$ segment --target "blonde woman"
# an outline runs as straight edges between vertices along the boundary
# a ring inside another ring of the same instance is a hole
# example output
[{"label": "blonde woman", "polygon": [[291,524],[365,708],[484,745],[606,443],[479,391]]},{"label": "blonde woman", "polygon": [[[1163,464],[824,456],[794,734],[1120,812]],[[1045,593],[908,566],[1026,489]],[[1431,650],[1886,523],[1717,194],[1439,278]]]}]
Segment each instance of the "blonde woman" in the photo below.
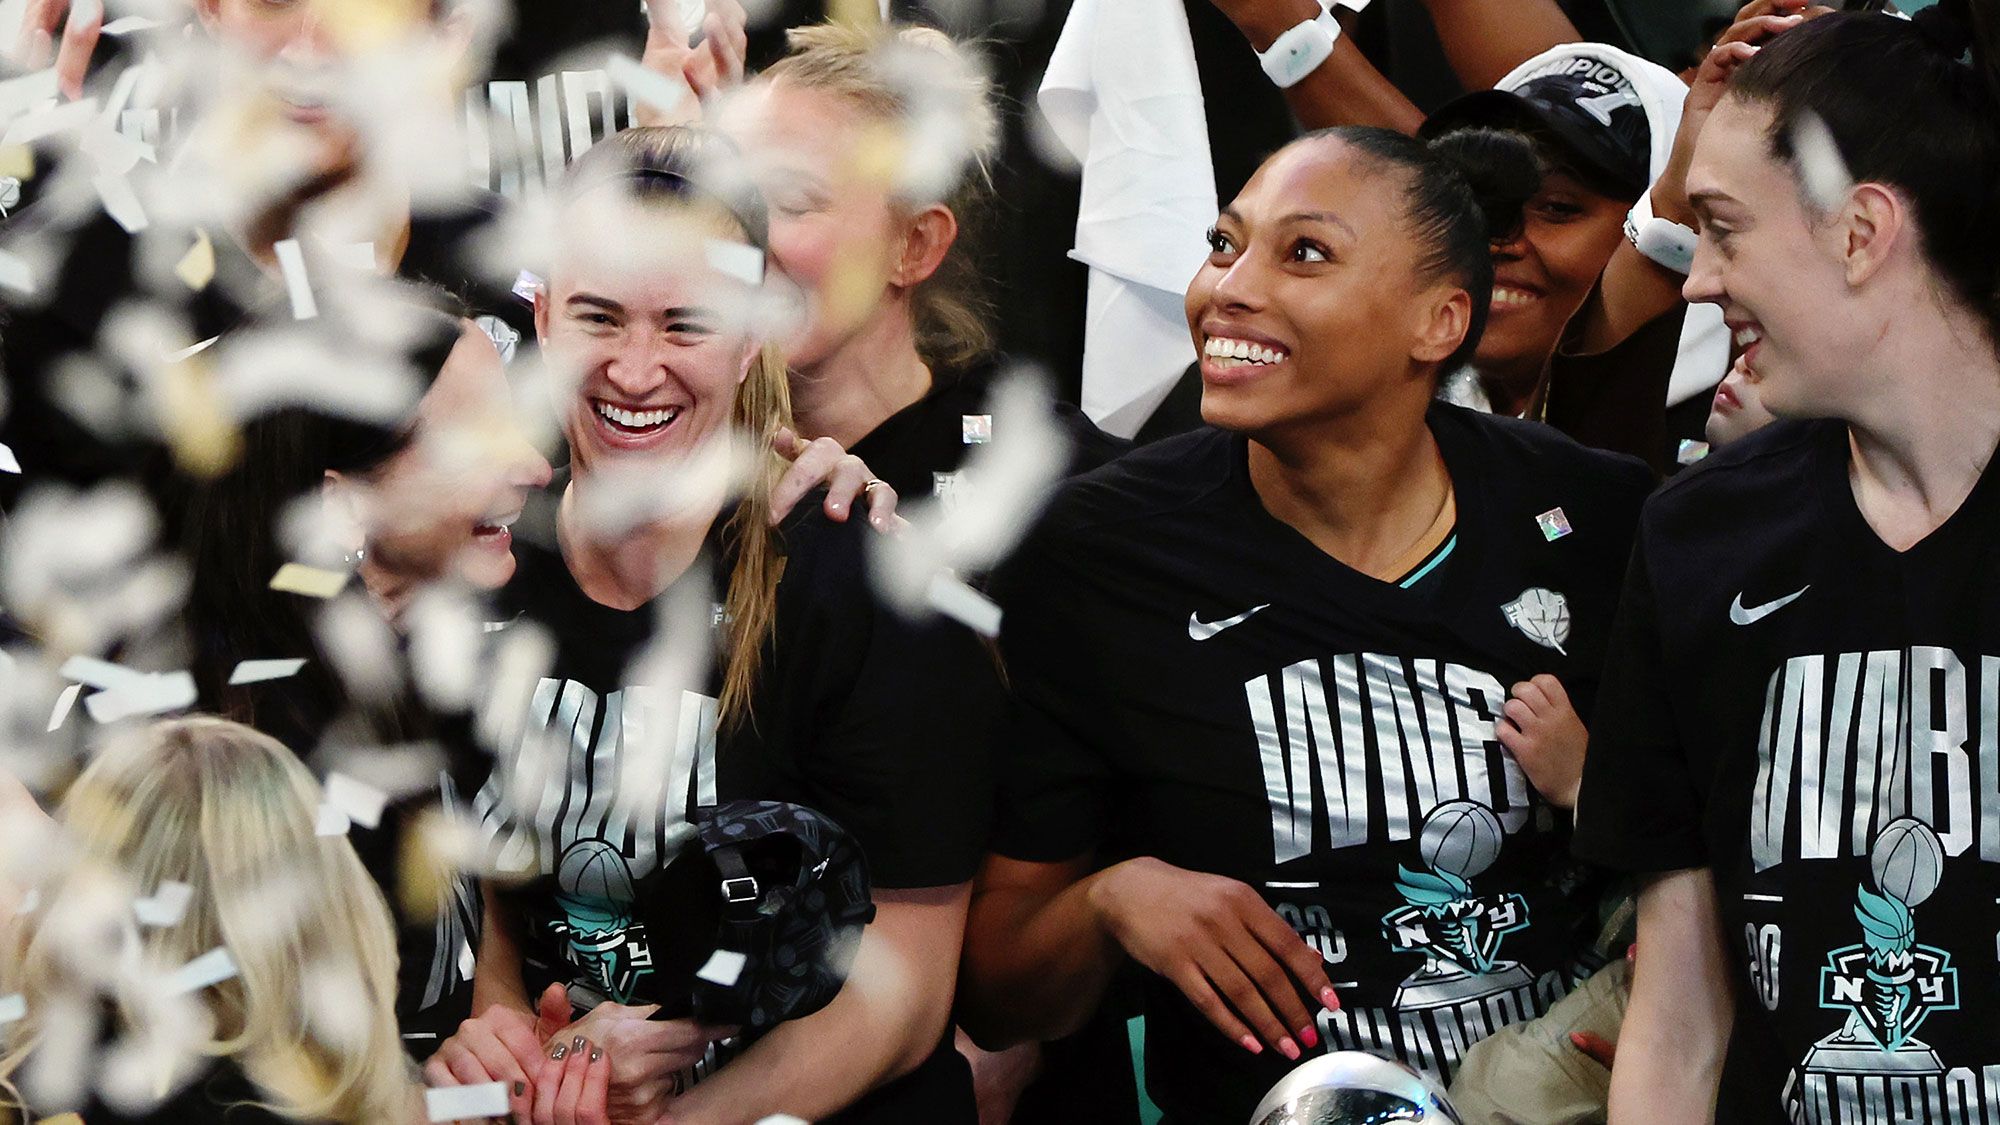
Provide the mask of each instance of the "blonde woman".
[{"label": "blonde woman", "polygon": [[[873,29],[830,23],[788,31],[788,52],[727,105],[721,126],[744,150],[747,166],[770,207],[770,264],[805,297],[805,322],[784,343],[794,413],[800,434],[831,437],[860,457],[905,497],[950,493],[965,453],[1007,422],[989,413],[989,391],[998,369],[986,316],[974,235],[991,203],[989,168],[998,147],[999,127],[992,86],[975,59],[942,32],[929,28]],[[1072,469],[1092,468],[1124,451],[1124,443],[1097,430],[1081,412],[1066,404],[1054,408],[1072,446]]]},{"label": "blonde woman", "polygon": [[[688,486],[718,439],[734,427],[758,449],[789,422],[785,369],[743,324],[767,231],[762,199],[726,172],[735,157],[726,145],[694,130],[634,129],[579,160],[566,193],[559,255],[536,306],[543,351],[571,381],[558,407],[571,454],[543,509],[517,524],[520,567],[506,593],[514,608],[553,633],[555,658],[536,689],[521,744],[476,801],[511,885],[492,884],[476,979],[475,1017],[426,1064],[434,1081],[529,1081],[541,1058],[584,1034],[612,1049],[614,1120],[751,1121],[782,1113],[819,1122],[974,1122],[969,1074],[947,1039],[955,973],[969,890],[989,815],[985,742],[991,702],[968,687],[993,673],[976,637],[953,625],[915,626],[877,606],[864,570],[867,528],[834,523],[810,506],[773,528],[763,488],[736,505],[690,499]],[[669,968],[672,949],[713,935],[649,931],[632,906],[644,898],[654,916],[673,907],[647,895],[678,828],[702,806],[738,799],[784,800],[812,808],[841,824],[866,851],[879,914],[863,933],[850,982],[825,1009],[710,1053],[735,1031],[668,1017],[688,1012],[690,978]],[[674,683],[676,661],[649,658],[713,643],[720,657],[706,681]],[[678,508],[635,516],[634,503],[667,494],[683,498]]]},{"label": "blonde woman", "polygon": [[[56,815],[59,868],[37,888],[39,903],[5,920],[0,994],[21,993],[27,1014],[6,1026],[0,1067],[0,1106],[29,1116],[82,1107],[86,1121],[394,1123],[426,1121],[417,1081],[400,1045],[393,1008],[396,983],[395,945],[387,905],[344,837],[315,834],[320,786],[289,749],[242,724],[197,716],[160,723],[107,745],[71,786]],[[594,1076],[598,1103],[610,1062],[603,1057],[578,1069]],[[232,970],[188,978],[198,967],[221,963],[223,951]],[[176,917],[174,883],[188,888]]]}]

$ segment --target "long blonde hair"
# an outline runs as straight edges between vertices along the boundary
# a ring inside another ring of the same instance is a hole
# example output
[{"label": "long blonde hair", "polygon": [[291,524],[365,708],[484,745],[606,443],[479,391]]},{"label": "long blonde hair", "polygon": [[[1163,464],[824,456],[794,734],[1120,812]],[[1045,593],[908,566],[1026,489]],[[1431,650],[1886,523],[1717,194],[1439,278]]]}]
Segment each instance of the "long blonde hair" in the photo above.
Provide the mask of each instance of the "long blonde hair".
[{"label": "long blonde hair", "polygon": [[[157,723],[105,747],[73,783],[57,815],[67,862],[40,888],[41,906],[16,921],[0,957],[0,992],[19,991],[28,1014],[7,1029],[0,1061],[0,1102],[22,1103],[14,1079],[50,1030],[43,1017],[66,999],[109,991],[120,1030],[131,1031],[148,1023],[149,999],[105,970],[110,962],[173,969],[221,947],[236,965],[236,974],[195,994],[196,1028],[171,1027],[175,1035],[202,1036],[185,1046],[197,1056],[231,1059],[267,1096],[270,1109],[303,1119],[366,1123],[406,1119],[415,1107],[416,1084],[400,1042],[394,1010],[398,968],[393,924],[385,901],[345,837],[315,835],[320,786],[287,747],[247,727],[206,716]],[[182,918],[170,925],[133,928],[119,898],[125,950],[76,949],[73,907],[107,884],[150,895],[169,882],[186,884],[192,892]],[[166,1095],[164,1074],[151,1093]]]},{"label": "long blonde hair", "polygon": [[968,51],[941,30],[919,26],[863,26],[830,21],[787,31],[788,53],[762,72],[762,79],[840,97],[876,123],[901,131],[905,144],[936,144],[918,124],[919,114],[936,114],[949,124],[964,158],[948,187],[927,197],[902,196],[902,203],[923,207],[937,202],[952,211],[961,233],[934,274],[911,293],[918,352],[933,367],[961,368],[983,357],[993,346],[981,271],[974,255],[992,189],[991,168],[999,147],[1000,125],[991,82]]},{"label": "long blonde hair", "polygon": [[[793,426],[787,367],[775,344],[763,343],[736,395],[731,423],[758,453],[757,465],[724,529],[736,555],[724,601],[727,643],[719,713],[725,728],[753,719],[751,702],[765,643],[775,619],[776,591],[784,567],[781,535],[771,525],[770,495],[787,466],[771,449],[777,431]],[[649,207],[699,209],[736,228],[758,252],[768,250],[768,214],[764,200],[740,173],[740,157],[726,140],[701,128],[675,126],[629,128],[605,139],[572,164],[567,185],[569,198],[610,183],[620,185],[627,196]]]}]

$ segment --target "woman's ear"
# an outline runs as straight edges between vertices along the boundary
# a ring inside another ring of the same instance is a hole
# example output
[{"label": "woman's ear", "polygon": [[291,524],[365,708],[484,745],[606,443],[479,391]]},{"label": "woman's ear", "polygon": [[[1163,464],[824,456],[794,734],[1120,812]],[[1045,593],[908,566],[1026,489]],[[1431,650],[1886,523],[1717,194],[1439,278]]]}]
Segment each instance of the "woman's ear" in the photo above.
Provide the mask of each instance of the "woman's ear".
[{"label": "woman's ear", "polygon": [[890,278],[892,284],[905,288],[914,287],[929,279],[939,268],[958,236],[958,226],[955,215],[950,208],[940,203],[934,203],[920,210],[909,220],[903,236],[902,246]]},{"label": "woman's ear", "polygon": [[221,0],[195,0],[194,7],[197,15],[201,22],[208,31],[213,32],[219,21],[219,8]]},{"label": "woman's ear", "polygon": [[1470,329],[1472,306],[1471,297],[1462,287],[1440,287],[1433,290],[1433,297],[1417,325],[1410,357],[1420,363],[1441,363],[1450,357],[1463,343]]},{"label": "woman's ear", "polygon": [[1863,183],[1854,187],[1834,220],[1848,285],[1858,287],[1877,274],[1895,253],[1907,223],[1905,202],[1892,189],[1878,183]]}]

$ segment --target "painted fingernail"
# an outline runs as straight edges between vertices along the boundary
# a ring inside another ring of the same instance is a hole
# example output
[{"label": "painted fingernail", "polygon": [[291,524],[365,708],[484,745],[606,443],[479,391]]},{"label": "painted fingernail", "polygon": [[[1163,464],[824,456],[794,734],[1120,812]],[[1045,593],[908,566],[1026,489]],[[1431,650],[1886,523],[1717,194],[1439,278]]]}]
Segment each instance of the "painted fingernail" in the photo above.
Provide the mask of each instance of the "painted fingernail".
[{"label": "painted fingernail", "polygon": [[1289,1059],[1295,1061],[1301,1057],[1301,1053],[1297,1044],[1288,1037],[1280,1039],[1277,1049]]},{"label": "painted fingernail", "polygon": [[526,1082],[519,1080],[515,1080],[512,1085],[512,1091],[514,1096],[519,1097],[524,1095],[526,1091]]},{"label": "painted fingernail", "polygon": [[590,1050],[590,1061],[594,1062],[604,1057],[604,1048],[600,1047],[592,1047]]},{"label": "painted fingernail", "polygon": [[1320,991],[1319,998],[1326,1011],[1338,1011],[1340,1007],[1340,1000],[1334,989],[1329,987]]},{"label": "painted fingernail", "polygon": [[1262,1044],[1250,1035],[1245,1035],[1238,1042],[1250,1053],[1254,1055],[1261,1054],[1263,1048]]},{"label": "painted fingernail", "polygon": [[550,1055],[551,1059],[560,1061],[566,1057],[569,1051],[568,1045],[558,1044],[552,1050]]},{"label": "painted fingernail", "polygon": [[1316,1029],[1311,1025],[1306,1025],[1299,1030],[1298,1038],[1305,1048],[1311,1049],[1319,1046],[1319,1039]]},{"label": "painted fingernail", "polygon": [[581,1036],[575,1036],[571,1044],[571,1050],[578,1053],[582,1052],[586,1045],[586,1040]]}]

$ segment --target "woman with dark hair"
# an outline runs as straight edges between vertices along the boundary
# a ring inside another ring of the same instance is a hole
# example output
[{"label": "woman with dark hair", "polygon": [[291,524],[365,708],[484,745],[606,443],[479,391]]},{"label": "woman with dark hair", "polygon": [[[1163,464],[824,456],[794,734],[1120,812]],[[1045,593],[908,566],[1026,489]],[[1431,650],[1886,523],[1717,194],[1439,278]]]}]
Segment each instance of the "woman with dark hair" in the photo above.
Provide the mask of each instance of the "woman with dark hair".
[{"label": "woman with dark hair", "polygon": [[1701,134],[1687,183],[1702,230],[1686,294],[1723,307],[1762,403],[1783,420],[1736,443],[1654,497],[1643,516],[1593,732],[1576,845],[1583,858],[1643,876],[1634,986],[1612,1081],[1611,1121],[1985,1122],[1997,1115],[1994,933],[2000,929],[1999,642],[1993,579],[2000,498],[1993,458],[2000,432],[2000,108],[1993,50],[2000,8],[1949,0],[1906,20],[1879,13],[1835,13],[1802,23],[1758,50],[1724,44],[1741,65]]},{"label": "woman with dark hair", "polygon": [[1433,402],[1438,377],[1477,349],[1494,281],[1488,243],[1513,231],[1539,176],[1532,154],[1511,134],[1472,130],[1433,145],[1383,130],[1347,129],[1310,134],[1270,158],[1215,224],[1210,259],[1189,287],[1186,316],[1202,360],[1204,417],[1217,428],[1163,441],[1072,482],[994,585],[1005,615],[1000,645],[1016,695],[996,844],[977,885],[963,976],[965,1026],[986,1045],[1060,1034],[1084,1018],[1127,957],[1146,969],[1148,1089],[1172,1122],[1240,1121],[1304,1050],[1369,1049],[1447,1076],[1467,1046],[1495,1026],[1536,1015],[1594,966],[1582,930],[1594,896],[1562,861],[1567,832],[1555,807],[1574,787],[1578,755],[1507,751],[1495,733],[1513,715],[1506,685],[1550,673],[1588,701],[1647,471],[1635,461],[1586,450],[1547,429]]}]

